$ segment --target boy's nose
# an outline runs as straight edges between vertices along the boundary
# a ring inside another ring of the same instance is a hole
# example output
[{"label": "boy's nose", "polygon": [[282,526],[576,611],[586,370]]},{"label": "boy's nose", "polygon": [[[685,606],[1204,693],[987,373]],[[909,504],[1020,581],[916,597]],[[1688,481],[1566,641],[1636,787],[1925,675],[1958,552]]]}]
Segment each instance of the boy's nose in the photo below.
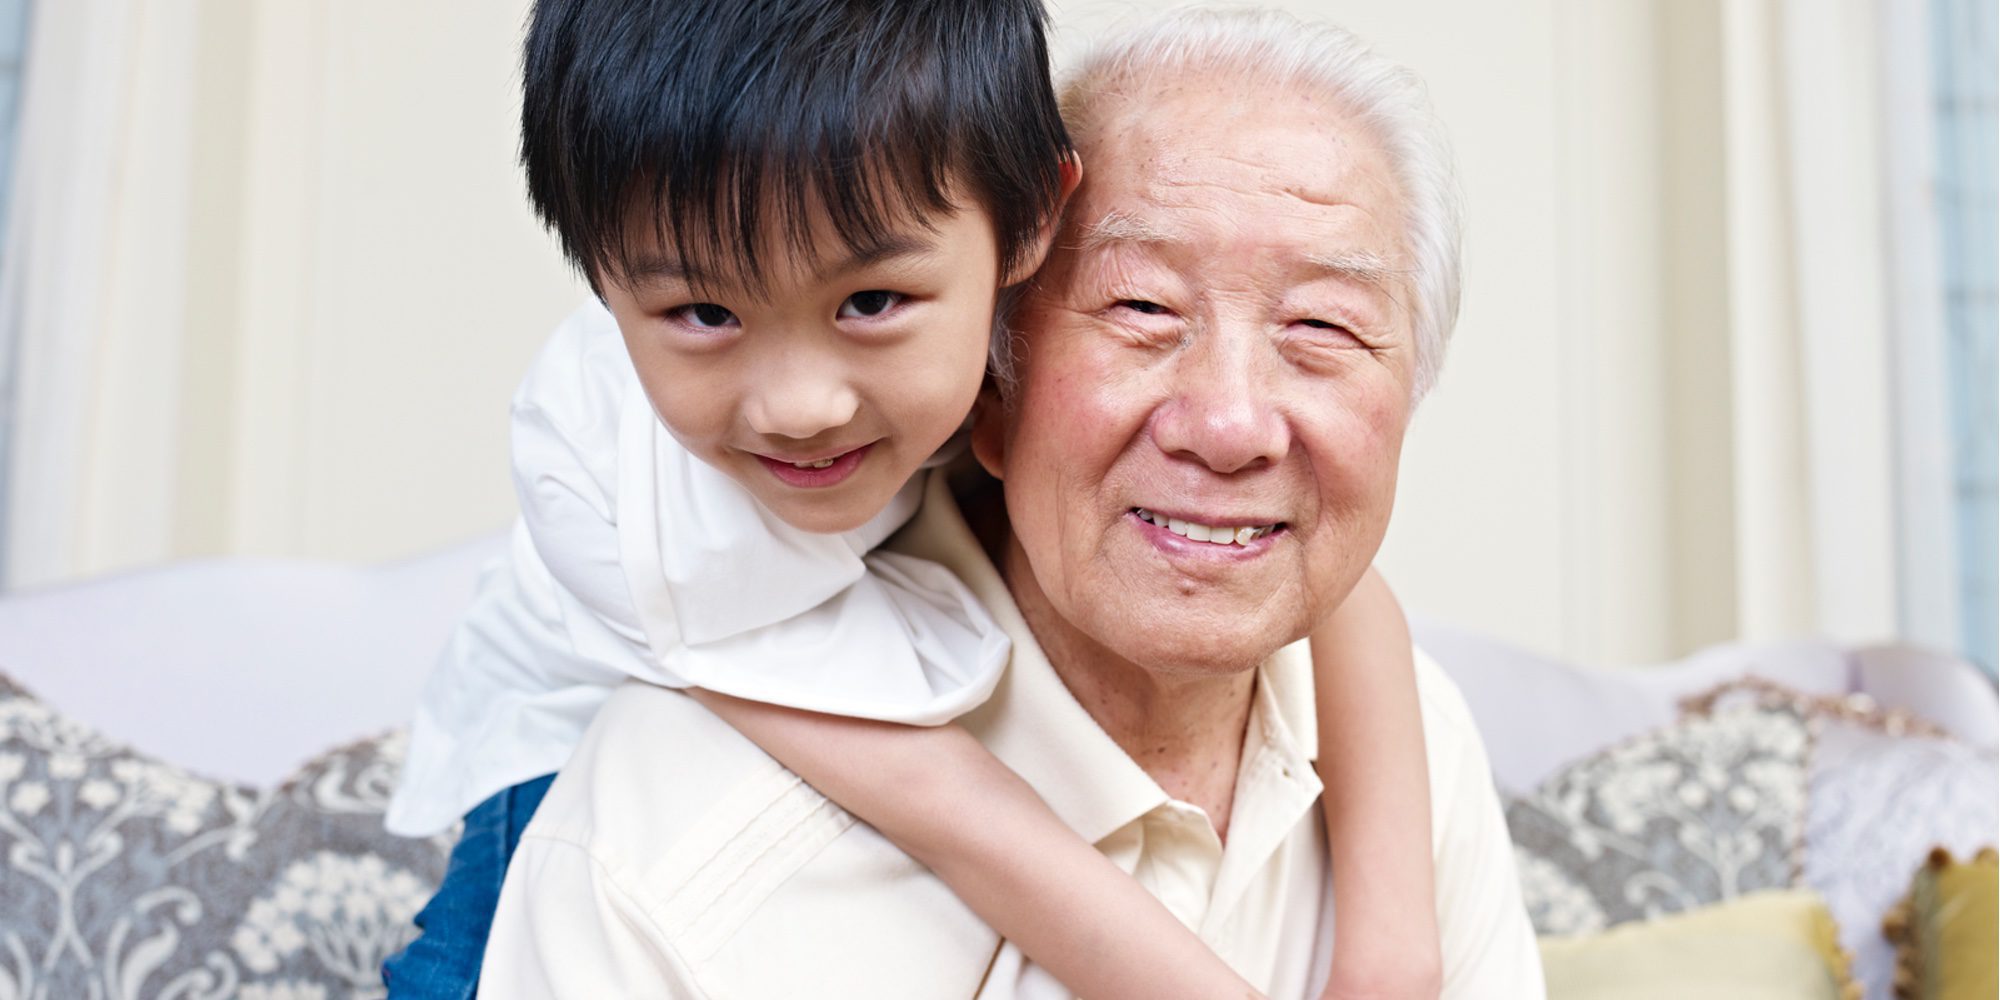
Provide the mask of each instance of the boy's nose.
[{"label": "boy's nose", "polygon": [[797,439],[808,439],[846,425],[854,418],[858,410],[858,397],[843,379],[804,377],[775,382],[752,394],[746,405],[746,420],[753,431],[759,435]]}]

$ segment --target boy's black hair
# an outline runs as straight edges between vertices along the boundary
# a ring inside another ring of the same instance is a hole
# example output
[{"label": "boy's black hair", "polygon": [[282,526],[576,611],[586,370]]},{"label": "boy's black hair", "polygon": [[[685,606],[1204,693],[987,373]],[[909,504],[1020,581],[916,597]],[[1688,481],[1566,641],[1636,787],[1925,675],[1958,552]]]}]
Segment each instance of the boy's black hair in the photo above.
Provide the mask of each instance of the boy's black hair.
[{"label": "boy's black hair", "polygon": [[[922,221],[950,207],[953,194],[975,200],[995,225],[1003,269],[1016,265],[1058,200],[1061,159],[1072,152],[1050,83],[1042,0],[536,0],[525,43],[521,155],[533,204],[570,259],[601,293],[600,275],[630,274],[649,235],[700,274],[731,274],[761,283],[760,236],[774,224],[793,249],[811,253],[814,213],[822,210],[853,252],[880,244],[895,213],[906,210]],[[655,232],[635,231],[635,220],[651,220]]]}]

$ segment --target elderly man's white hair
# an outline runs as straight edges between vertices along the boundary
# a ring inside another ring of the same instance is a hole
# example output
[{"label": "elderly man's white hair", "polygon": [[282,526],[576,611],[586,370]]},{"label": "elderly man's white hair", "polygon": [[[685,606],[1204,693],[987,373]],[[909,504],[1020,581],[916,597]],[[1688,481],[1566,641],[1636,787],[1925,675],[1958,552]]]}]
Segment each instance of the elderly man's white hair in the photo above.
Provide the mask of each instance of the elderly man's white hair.
[{"label": "elderly man's white hair", "polygon": [[[1415,345],[1414,403],[1434,385],[1460,304],[1460,245],[1463,217],[1449,144],[1422,82],[1407,69],[1370,51],[1353,33],[1331,25],[1304,21],[1284,12],[1266,9],[1189,7],[1152,18],[1093,46],[1058,88],[1065,120],[1080,148],[1087,148],[1102,104],[1109,98],[1129,93],[1153,75],[1181,76],[1193,71],[1222,70],[1264,86],[1301,88],[1325,97],[1359,121],[1384,148],[1406,202],[1405,234],[1416,300],[1411,304]],[[1011,344],[996,342],[996,369],[1004,382],[1011,378]]]}]

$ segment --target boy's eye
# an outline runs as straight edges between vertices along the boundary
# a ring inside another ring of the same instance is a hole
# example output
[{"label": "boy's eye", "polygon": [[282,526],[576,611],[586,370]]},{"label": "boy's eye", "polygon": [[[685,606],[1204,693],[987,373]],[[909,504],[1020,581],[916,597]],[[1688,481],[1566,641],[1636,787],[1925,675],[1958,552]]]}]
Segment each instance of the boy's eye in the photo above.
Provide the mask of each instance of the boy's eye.
[{"label": "boy's eye", "polygon": [[869,318],[879,316],[888,311],[903,300],[903,296],[894,292],[883,290],[868,290],[853,294],[844,301],[838,312],[839,318]]},{"label": "boy's eye", "polygon": [[711,303],[695,303],[670,310],[668,316],[690,326],[707,329],[720,328],[732,325],[736,322],[736,318],[732,312],[721,306]]}]

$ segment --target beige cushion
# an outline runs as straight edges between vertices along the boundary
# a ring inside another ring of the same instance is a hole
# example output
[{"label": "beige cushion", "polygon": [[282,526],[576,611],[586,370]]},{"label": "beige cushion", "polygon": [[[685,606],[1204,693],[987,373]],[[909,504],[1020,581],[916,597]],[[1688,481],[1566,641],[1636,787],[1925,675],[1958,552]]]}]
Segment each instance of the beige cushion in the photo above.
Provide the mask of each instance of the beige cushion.
[{"label": "beige cushion", "polygon": [[1859,995],[1847,978],[1847,963],[1837,944],[1837,927],[1823,902],[1811,890],[1769,890],[1647,922],[1627,924],[1596,934],[1540,939],[1550,1000],[1789,1000],[1838,1000]]},{"label": "beige cushion", "polygon": [[1987,1000],[2000,994],[2000,955],[1995,952],[1996,927],[2000,927],[2000,854],[1990,847],[1980,850],[1971,861],[1960,862],[1940,847],[1915,874],[1909,895],[1884,921],[1884,934],[1896,943],[1899,962],[1895,984],[1897,997],[1921,1000]]}]

